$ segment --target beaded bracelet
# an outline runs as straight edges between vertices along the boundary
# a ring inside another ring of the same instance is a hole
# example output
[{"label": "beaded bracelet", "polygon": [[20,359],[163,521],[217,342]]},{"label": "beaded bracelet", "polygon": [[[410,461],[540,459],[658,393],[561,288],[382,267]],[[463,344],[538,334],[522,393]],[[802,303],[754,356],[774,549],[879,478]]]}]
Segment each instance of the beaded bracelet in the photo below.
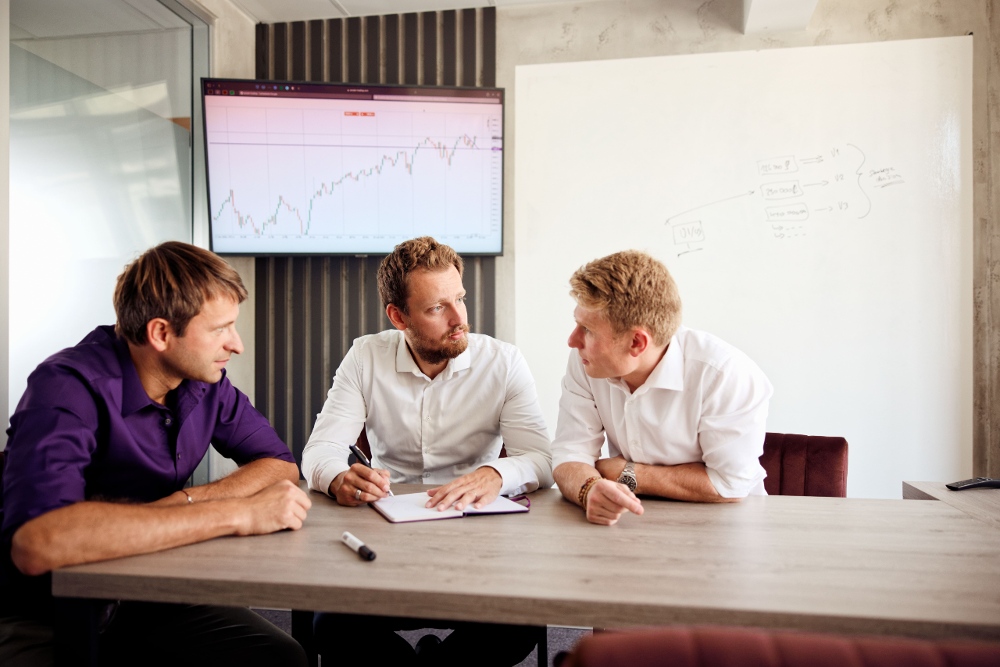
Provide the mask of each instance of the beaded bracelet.
[{"label": "beaded bracelet", "polygon": [[589,492],[593,485],[603,477],[598,476],[594,476],[587,479],[582,485],[578,495],[578,504],[582,507],[586,507],[586,499]]}]

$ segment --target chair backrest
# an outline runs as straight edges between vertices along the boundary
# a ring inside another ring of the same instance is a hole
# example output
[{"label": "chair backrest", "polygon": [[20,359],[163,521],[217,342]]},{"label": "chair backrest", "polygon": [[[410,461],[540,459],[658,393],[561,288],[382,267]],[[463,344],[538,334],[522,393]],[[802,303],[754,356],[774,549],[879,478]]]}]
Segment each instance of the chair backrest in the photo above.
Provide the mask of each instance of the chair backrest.
[{"label": "chair backrest", "polygon": [[767,475],[764,483],[766,492],[770,495],[788,495],[846,497],[848,458],[848,444],[845,438],[773,433],[767,433],[764,442],[764,452],[759,460]]},{"label": "chair backrest", "polygon": [[578,643],[561,667],[714,667],[719,664],[734,667],[889,667],[930,667],[940,665],[955,667],[983,667],[1000,664],[1000,643],[951,640],[924,640],[890,637],[850,637],[815,633],[733,628],[679,626],[646,631],[602,632],[585,638]]}]

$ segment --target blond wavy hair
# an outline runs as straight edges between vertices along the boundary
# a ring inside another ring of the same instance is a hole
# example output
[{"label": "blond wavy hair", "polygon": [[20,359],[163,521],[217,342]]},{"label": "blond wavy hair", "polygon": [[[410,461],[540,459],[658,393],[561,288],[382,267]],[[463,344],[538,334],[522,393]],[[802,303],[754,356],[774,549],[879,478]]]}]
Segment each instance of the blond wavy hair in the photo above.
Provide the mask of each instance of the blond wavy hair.
[{"label": "blond wavy hair", "polygon": [[570,279],[571,295],[582,308],[601,312],[617,337],[639,327],[648,330],[656,346],[666,345],[680,326],[682,309],[678,288],[664,264],[647,254],[639,251],[629,250],[612,254],[592,261],[578,269]]}]

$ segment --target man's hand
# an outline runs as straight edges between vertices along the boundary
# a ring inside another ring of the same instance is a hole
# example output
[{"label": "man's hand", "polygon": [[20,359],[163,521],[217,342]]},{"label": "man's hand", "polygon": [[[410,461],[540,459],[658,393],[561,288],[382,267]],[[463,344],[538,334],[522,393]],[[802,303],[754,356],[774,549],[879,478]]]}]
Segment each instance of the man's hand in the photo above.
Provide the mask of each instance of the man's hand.
[{"label": "man's hand", "polygon": [[620,456],[615,458],[599,459],[595,462],[595,467],[604,479],[615,481],[619,478],[626,464],[626,460]]},{"label": "man's hand", "polygon": [[[609,479],[602,479],[595,482],[591,487],[586,497],[586,518],[593,523],[603,525],[614,525],[626,510],[640,516],[644,510],[640,501],[627,487]],[[598,461],[598,470],[601,470],[599,465],[602,461]]]},{"label": "man's hand", "polygon": [[237,530],[237,535],[251,535],[266,534],[286,529],[297,530],[301,527],[311,506],[311,502],[307,495],[296,485],[287,480],[283,480],[265,488],[249,497],[240,501],[241,506],[245,508],[245,521],[241,523]]},{"label": "man's hand", "polygon": [[430,498],[425,507],[435,508],[441,511],[448,509],[453,506],[458,510],[462,510],[470,505],[479,508],[493,502],[497,497],[502,487],[503,481],[499,472],[494,468],[484,465],[473,472],[458,478],[447,484],[428,491]]},{"label": "man's hand", "polygon": [[[334,496],[340,505],[349,506],[357,506],[371,502],[387,496],[390,488],[390,474],[387,470],[370,468],[359,463],[355,463],[346,471],[335,477],[330,486],[330,495]],[[356,491],[361,490],[360,498]]]}]

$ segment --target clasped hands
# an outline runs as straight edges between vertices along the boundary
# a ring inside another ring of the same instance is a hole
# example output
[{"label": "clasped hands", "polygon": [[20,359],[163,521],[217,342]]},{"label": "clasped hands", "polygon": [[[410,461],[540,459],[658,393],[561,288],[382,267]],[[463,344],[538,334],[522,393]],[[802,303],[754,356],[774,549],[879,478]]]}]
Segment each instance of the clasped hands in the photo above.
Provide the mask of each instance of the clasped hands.
[{"label": "clasped hands", "polygon": [[[496,469],[488,466],[483,466],[444,485],[428,490],[430,498],[426,506],[441,511],[451,508],[462,510],[471,505],[478,508],[493,502],[497,497],[502,487],[502,477]],[[342,506],[357,506],[371,502],[387,496],[390,488],[390,476],[388,470],[369,468],[361,464],[355,463],[346,471],[337,476],[331,484],[331,493]]]}]

